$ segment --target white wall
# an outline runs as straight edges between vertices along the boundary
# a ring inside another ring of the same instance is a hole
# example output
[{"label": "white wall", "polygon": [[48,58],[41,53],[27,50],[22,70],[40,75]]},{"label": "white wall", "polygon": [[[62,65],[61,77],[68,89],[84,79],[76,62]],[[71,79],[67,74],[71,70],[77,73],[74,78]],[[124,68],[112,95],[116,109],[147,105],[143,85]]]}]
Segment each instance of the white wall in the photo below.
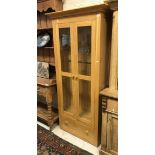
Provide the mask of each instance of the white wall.
[{"label": "white wall", "polygon": [[63,10],[67,10],[72,9],[84,7],[94,5],[103,4],[104,2],[104,0],[63,0]]}]

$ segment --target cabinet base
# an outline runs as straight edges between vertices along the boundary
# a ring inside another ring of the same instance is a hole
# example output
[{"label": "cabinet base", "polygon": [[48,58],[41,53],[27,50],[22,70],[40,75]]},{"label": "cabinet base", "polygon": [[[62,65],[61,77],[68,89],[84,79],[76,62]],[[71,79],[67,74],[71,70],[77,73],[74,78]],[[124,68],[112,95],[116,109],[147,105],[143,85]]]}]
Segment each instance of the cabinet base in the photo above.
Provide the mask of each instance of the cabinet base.
[{"label": "cabinet base", "polygon": [[87,124],[78,120],[75,120],[75,119],[62,115],[64,116],[60,118],[60,128],[77,137],[95,146],[99,146],[97,145],[100,144],[97,133],[94,128]]}]

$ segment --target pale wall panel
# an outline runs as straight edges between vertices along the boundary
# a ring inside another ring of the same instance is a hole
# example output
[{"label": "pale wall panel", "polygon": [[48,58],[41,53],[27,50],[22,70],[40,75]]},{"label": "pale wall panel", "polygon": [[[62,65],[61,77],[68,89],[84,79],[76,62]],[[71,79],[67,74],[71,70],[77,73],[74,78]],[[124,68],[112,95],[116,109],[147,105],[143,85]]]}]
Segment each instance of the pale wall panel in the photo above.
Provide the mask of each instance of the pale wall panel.
[{"label": "pale wall panel", "polygon": [[63,10],[68,10],[78,8],[89,6],[103,4],[104,2],[104,0],[63,0]]}]

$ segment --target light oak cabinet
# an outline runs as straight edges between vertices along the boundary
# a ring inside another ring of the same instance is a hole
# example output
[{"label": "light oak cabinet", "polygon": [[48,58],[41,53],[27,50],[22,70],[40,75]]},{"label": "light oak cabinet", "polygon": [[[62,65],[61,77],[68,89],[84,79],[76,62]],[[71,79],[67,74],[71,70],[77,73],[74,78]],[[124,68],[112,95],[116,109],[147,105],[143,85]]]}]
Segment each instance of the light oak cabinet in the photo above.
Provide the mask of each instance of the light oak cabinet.
[{"label": "light oak cabinet", "polygon": [[58,99],[60,122],[60,127],[66,131],[71,133],[76,136],[87,141],[92,144],[97,146],[100,140],[100,136],[98,136],[100,127],[99,118],[99,104],[98,100],[99,96],[99,91],[105,87],[106,87],[106,64],[105,66],[107,56],[106,49],[106,20],[105,13],[108,8],[106,5],[99,5],[97,6],[90,7],[79,9],[71,10],[48,14],[45,14],[53,20],[54,44],[55,59],[56,65],[58,95]]}]

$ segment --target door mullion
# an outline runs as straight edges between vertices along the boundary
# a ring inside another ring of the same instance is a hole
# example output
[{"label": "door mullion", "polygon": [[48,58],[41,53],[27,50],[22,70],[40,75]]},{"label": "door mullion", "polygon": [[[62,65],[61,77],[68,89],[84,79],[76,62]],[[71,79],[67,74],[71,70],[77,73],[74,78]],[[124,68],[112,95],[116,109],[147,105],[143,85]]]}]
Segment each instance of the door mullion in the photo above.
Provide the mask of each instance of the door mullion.
[{"label": "door mullion", "polygon": [[74,23],[72,23],[71,22],[70,27],[71,41],[70,39],[71,43],[71,51],[72,67],[72,87],[73,99],[73,103],[72,103],[74,107],[74,111],[73,113],[75,120],[77,116],[76,117],[77,111],[76,112],[77,108],[77,103],[76,105],[77,99],[77,86],[75,78],[76,74],[76,49],[75,44],[76,40],[75,31],[75,27]]}]

